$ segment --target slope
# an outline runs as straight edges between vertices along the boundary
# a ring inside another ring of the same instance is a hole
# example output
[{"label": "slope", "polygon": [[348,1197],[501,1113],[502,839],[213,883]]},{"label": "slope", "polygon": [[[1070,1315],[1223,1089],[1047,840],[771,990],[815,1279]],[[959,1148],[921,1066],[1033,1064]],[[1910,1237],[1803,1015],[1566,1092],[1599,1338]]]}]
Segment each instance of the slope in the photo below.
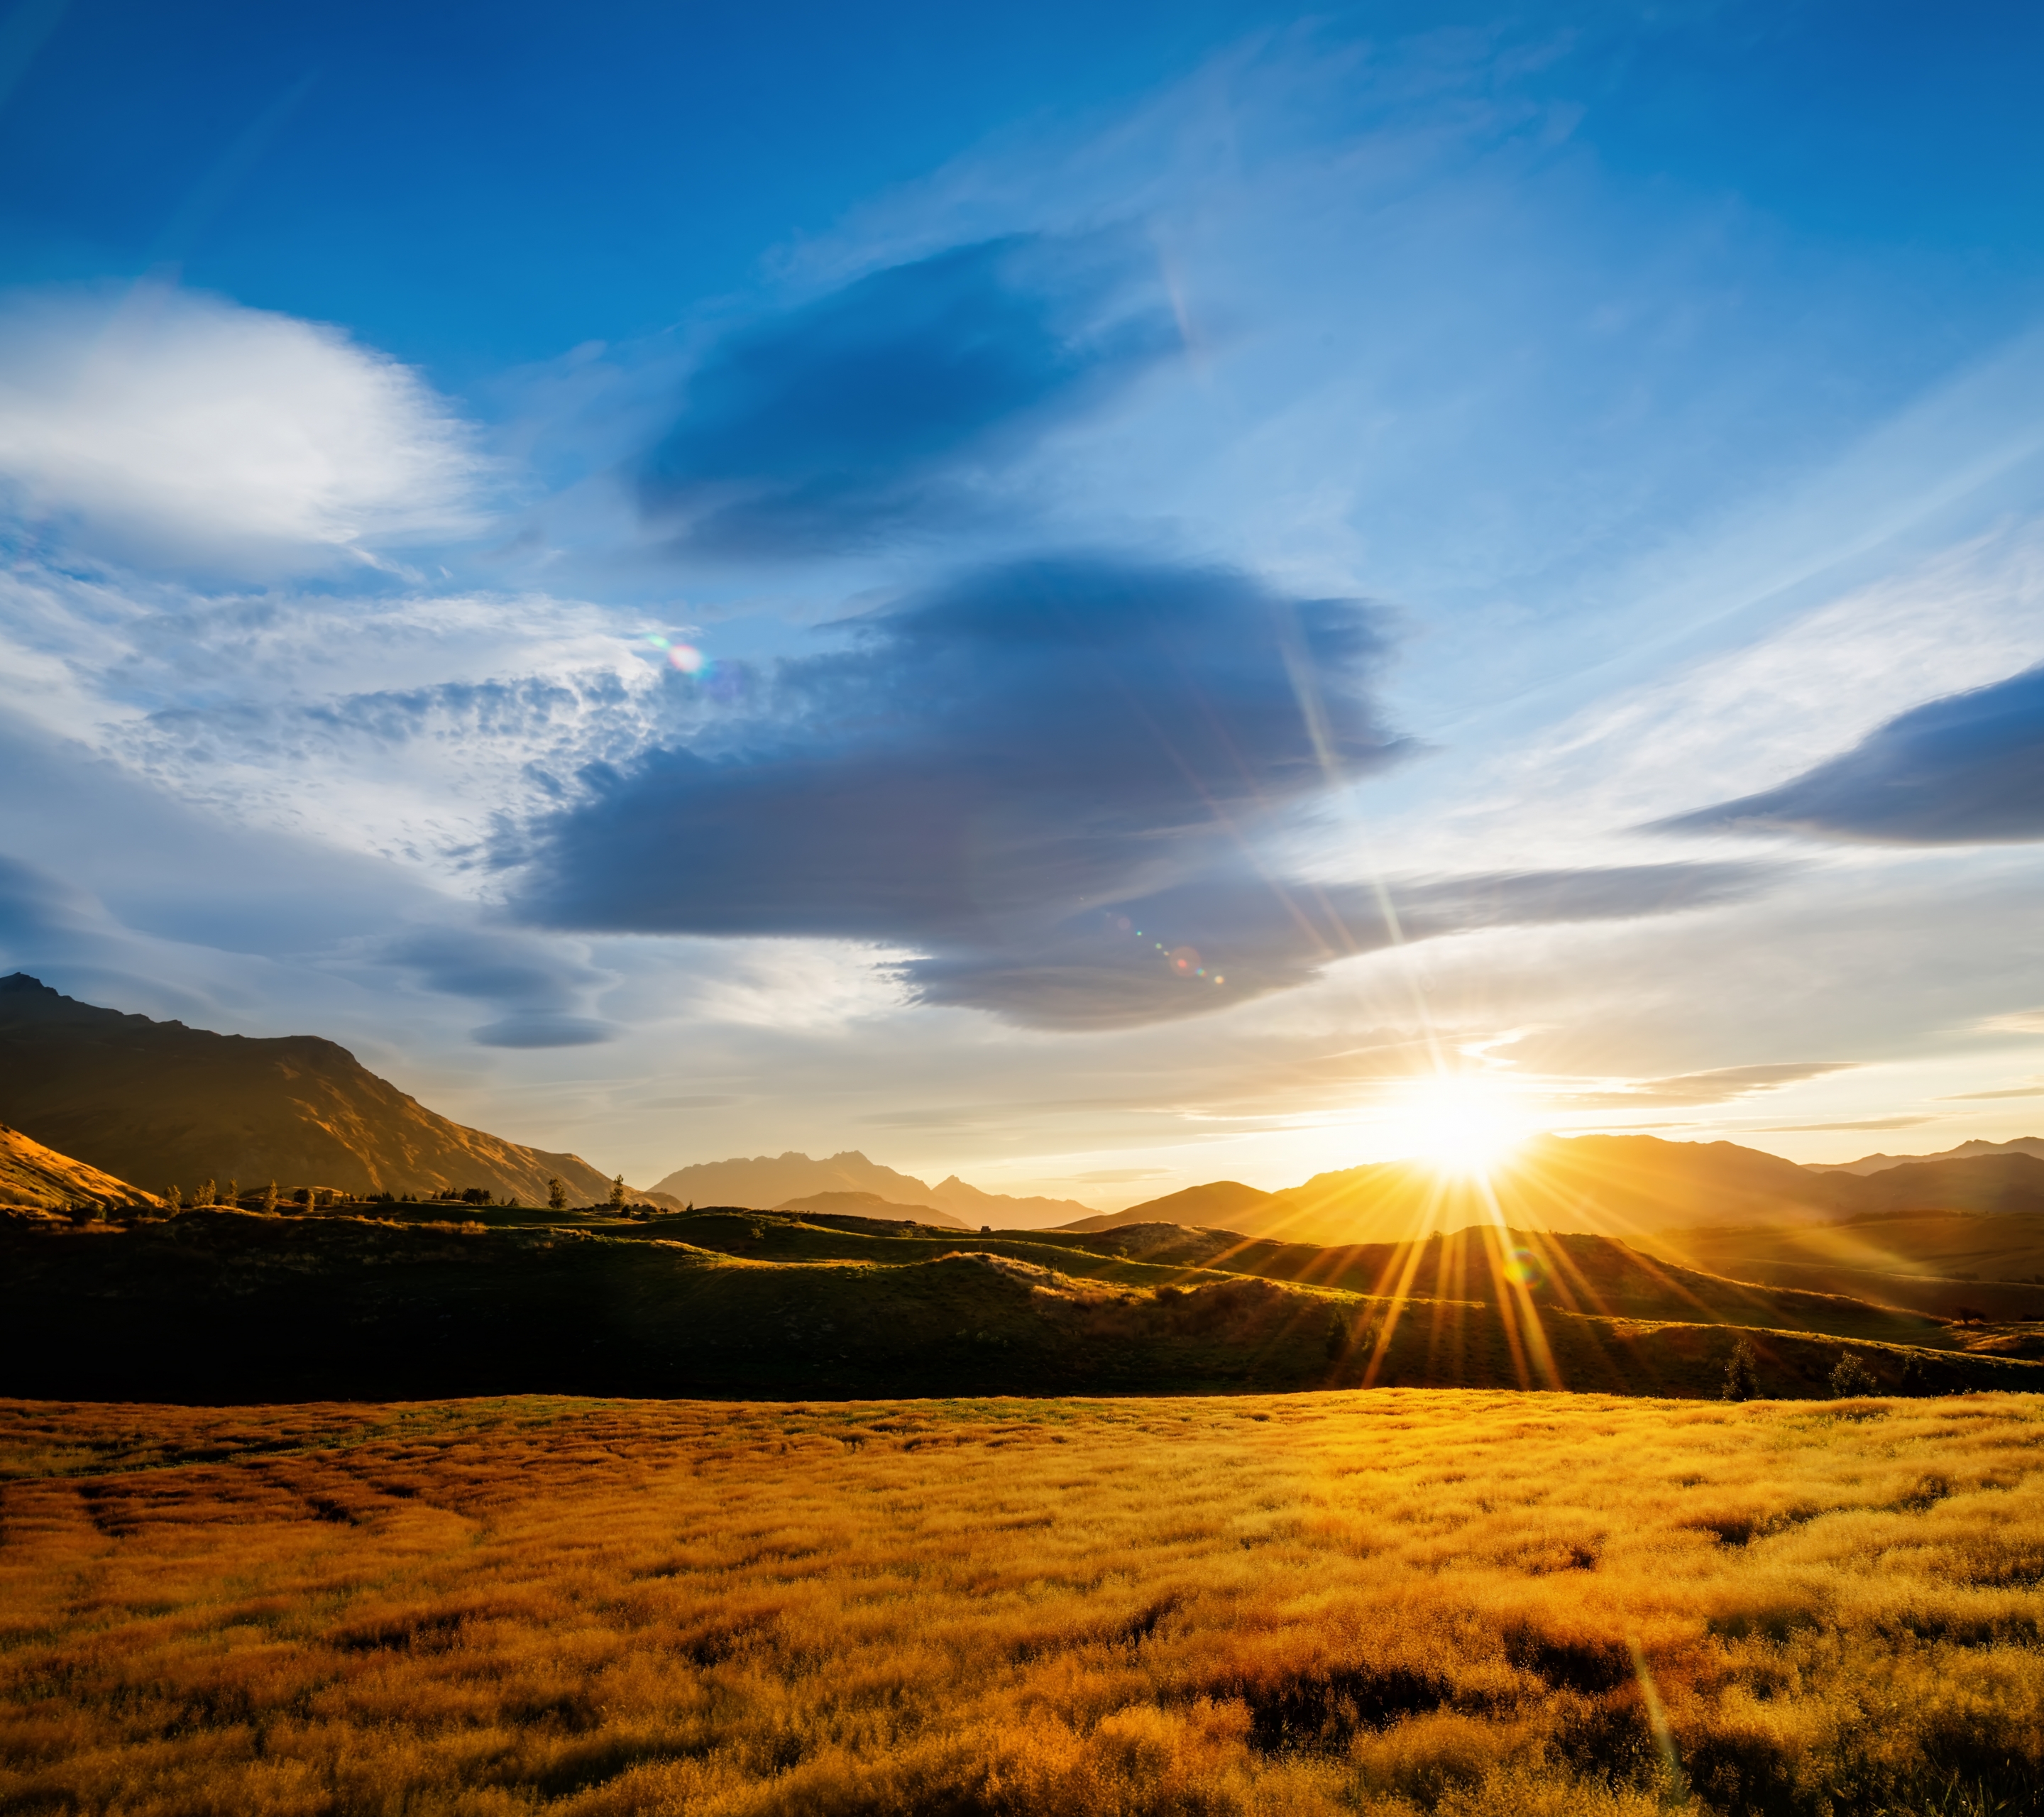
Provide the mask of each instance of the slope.
[{"label": "slope", "polygon": [[1787,1228],[1765,1226],[1669,1232],[1646,1241],[1656,1252],[1688,1265],[1754,1281],[1851,1295],[1948,1318],[1972,1310],[1993,1319],[2044,1319],[2044,1213],[1908,1212],[1870,1215],[1833,1224]]},{"label": "slope", "polygon": [[1101,1214],[1058,1227],[1081,1233],[1109,1231],[1151,1224],[1179,1224],[1233,1228],[1245,1216],[1273,1196],[1258,1189],[1235,1181],[1224,1181],[1195,1186],[1133,1206],[1116,1214]]},{"label": "slope", "polygon": [[159,1203],[155,1197],[110,1174],[56,1152],[14,1129],[0,1124],[0,1206],[62,1212],[84,1204],[105,1210],[131,1207],[152,1207]]},{"label": "slope", "polygon": [[[1391,1298],[1132,1260],[1040,1244],[1028,1232],[973,1244],[849,1220],[813,1227],[786,1214],[734,1211],[653,1224],[762,1251],[751,1255],[632,1226],[497,1228],[213,1212],[98,1228],[0,1223],[0,1277],[10,1283],[10,1318],[0,1321],[0,1393],[228,1402],[543,1392],[761,1397],[1216,1391],[1374,1385],[1522,1386],[1712,1397],[1733,1340],[1724,1323],[1620,1317],[1543,1307],[1535,1322],[1509,1296]],[[2044,1364],[1775,1327],[1748,1331],[1769,1393],[1817,1396],[1847,1346],[1888,1388],[1903,1385],[1906,1363],[1932,1387],[2027,1387],[2044,1379]]]},{"label": "slope", "polygon": [[799,1195],[774,1209],[778,1211],[858,1216],[885,1221],[915,1223],[964,1229],[963,1222],[949,1213],[927,1205],[910,1206],[892,1204],[870,1192],[835,1191]]},{"label": "slope", "polygon": [[496,1194],[544,1203],[550,1177],[559,1176],[574,1199],[592,1203],[608,1197],[609,1181],[577,1156],[537,1151],[456,1124],[425,1108],[335,1043],[312,1035],[263,1039],[225,1035],[79,1003],[20,973],[0,980],[0,1115],[48,1147],[158,1191],[173,1181],[190,1190],[206,1178],[321,1184],[354,1192],[485,1186]]}]

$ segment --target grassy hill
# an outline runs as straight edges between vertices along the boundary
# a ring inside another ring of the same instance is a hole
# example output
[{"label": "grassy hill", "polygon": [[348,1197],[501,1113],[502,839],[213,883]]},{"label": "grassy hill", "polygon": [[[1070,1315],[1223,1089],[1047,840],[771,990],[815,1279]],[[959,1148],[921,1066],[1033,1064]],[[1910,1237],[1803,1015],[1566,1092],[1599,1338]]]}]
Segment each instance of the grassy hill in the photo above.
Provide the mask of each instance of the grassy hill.
[{"label": "grassy hill", "polygon": [[1994,1320],[2044,1320],[2044,1214],[1948,1212],[1877,1213],[1827,1225],[1783,1228],[1768,1225],[1671,1233],[1649,1240],[1650,1247],[1689,1266],[1754,1281],[1846,1294],[1948,1318],[1969,1307]]},{"label": "grassy hill", "polygon": [[1100,1214],[1057,1227],[1083,1234],[1147,1224],[1174,1224],[1234,1228],[1254,1208],[1273,1196],[1261,1189],[1237,1181],[1224,1181],[1192,1187],[1128,1208],[1116,1214]]},{"label": "grassy hill", "polygon": [[362,1066],[344,1047],[314,1036],[259,1039],[224,1035],[79,1003],[20,973],[0,980],[0,1116],[51,1149],[159,1193],[175,1182],[189,1193],[205,1179],[328,1185],[357,1193],[485,1187],[495,1195],[544,1204],[549,1177],[559,1176],[578,1203],[606,1198],[609,1181],[578,1156],[538,1151],[451,1122]]},{"label": "grassy hill", "polygon": [[157,1206],[156,1197],[119,1178],[61,1154],[5,1125],[0,1125],[0,1206],[62,1212],[82,1205],[106,1209]]},{"label": "grassy hill", "polygon": [[1749,1289],[1669,1268],[1593,1239],[1518,1239],[1497,1253],[1477,1234],[1419,1247],[1410,1269],[1373,1254],[1316,1252],[1193,1231],[1172,1243],[1031,1231],[980,1235],[855,1218],[712,1209],[635,1220],[493,1212],[467,1221],[208,1212],[121,1225],[0,1229],[0,1267],[10,1283],[10,1319],[0,1331],[0,1392],[212,1400],[554,1392],[737,1396],[1201,1392],[1365,1385],[1541,1386],[1704,1396],[1717,1393],[1736,1323],[1752,1338],[1768,1393],[1818,1394],[1846,1347],[1891,1385],[1919,1352],[1945,1386],[2026,1384],[2042,1365],[1965,1352],[1934,1322],[1817,1294]]}]

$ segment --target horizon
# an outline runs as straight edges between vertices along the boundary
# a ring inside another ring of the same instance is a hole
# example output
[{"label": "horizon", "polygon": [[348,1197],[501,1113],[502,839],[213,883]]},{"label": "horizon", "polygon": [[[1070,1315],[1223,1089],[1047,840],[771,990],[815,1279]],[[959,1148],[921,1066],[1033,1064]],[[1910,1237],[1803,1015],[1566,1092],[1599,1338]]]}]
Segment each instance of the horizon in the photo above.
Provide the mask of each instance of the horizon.
[{"label": "horizon", "polygon": [[875,1151],[912,1177],[1106,1206],[1228,1178],[1269,1189],[1420,1151],[1448,1166],[1534,1131],[1731,1142],[1804,1164],[2022,1139],[2044,1113],[2044,125],[2021,78],[2044,48],[2037,17],[1736,4],[1645,19],[1620,8],[1061,5],[973,21],[905,3],[878,13],[593,11],[202,7],[171,25],[133,0],[17,0],[0,16],[0,960],[83,1001],[232,1034],[318,1034],[459,1122],[644,1180],[736,1153]]}]

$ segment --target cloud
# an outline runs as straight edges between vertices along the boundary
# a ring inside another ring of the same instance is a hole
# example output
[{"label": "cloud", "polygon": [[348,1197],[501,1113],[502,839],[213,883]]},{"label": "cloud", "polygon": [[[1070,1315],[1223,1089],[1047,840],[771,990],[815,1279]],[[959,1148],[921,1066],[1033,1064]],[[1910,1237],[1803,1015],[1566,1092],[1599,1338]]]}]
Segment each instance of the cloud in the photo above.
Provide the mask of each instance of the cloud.
[{"label": "cloud", "polygon": [[1911,1127],[1938,1120],[1931,1116],[1902,1116],[1890,1117],[1796,1126],[1765,1126],[1763,1133],[1796,1133],[1858,1131],[1885,1131]]},{"label": "cloud", "polygon": [[847,627],[849,648],[783,663],[754,688],[750,705],[689,749],[663,749],[628,772],[590,770],[589,800],[543,829],[523,890],[528,912],[556,924],[651,932],[819,935],[896,943],[982,943],[1055,926],[1082,907],[1165,888],[1209,867],[1244,829],[1319,794],[1328,780],[1286,668],[1288,641],[1322,679],[1328,756],[1356,776],[1385,766],[1408,748],[1377,725],[1364,690],[1384,651],[1375,614],[1354,601],[1292,600],[1233,571],[1074,557],[986,570]]},{"label": "cloud", "polygon": [[77,288],[17,291],[0,302],[0,481],[11,485],[17,509],[63,546],[159,570],[167,566],[243,577],[296,572],[394,544],[471,532],[482,464],[463,425],[412,371],[331,328],[169,287],[147,284],[127,291]]},{"label": "cloud", "polygon": [[[1272,881],[1259,855],[1331,785],[1385,769],[1411,748],[1377,723],[1367,691],[1385,649],[1375,614],[1355,601],[1287,598],[1234,571],[1074,557],[986,570],[851,627],[851,647],[759,676],[749,709],[688,749],[664,749],[629,770],[592,769],[584,801],[544,824],[526,847],[513,905],[533,922],[581,930],[850,939],[896,950],[895,973],[920,1001],[986,1008],[1036,1025],[1092,1028],[1177,1016],[1304,981],[1331,959],[1383,946],[1391,937],[1373,888]],[[1622,918],[1704,905],[1753,893],[1776,873],[1766,866],[1700,864],[1483,875],[1409,882],[1395,893],[1407,938],[1523,922]],[[1303,670],[1319,684],[1311,724],[1293,685]]]},{"label": "cloud", "polygon": [[1751,831],[1800,833],[1820,838],[1934,846],[2044,839],[2044,664],[1996,683],[1930,702],[1886,722],[1852,749],[1777,788],[1659,823],[1659,830],[1682,832]]},{"label": "cloud", "polygon": [[382,955],[387,962],[413,971],[427,987],[436,992],[490,1004],[504,1012],[471,1032],[480,1045],[509,1048],[546,1048],[590,1045],[609,1040],[615,1031],[609,1023],[579,1013],[586,994],[613,981],[610,976],[578,962],[546,943],[522,934],[470,928],[419,930],[389,942]]},{"label": "cloud", "polygon": [[2027,1086],[1948,1095],[1938,1101],[1959,1102],[2044,1097],[2044,1085]]},{"label": "cloud", "polygon": [[1178,328],[1153,279],[1141,287],[1131,248],[1116,237],[1051,240],[1024,234],[966,245],[874,272],[795,310],[736,332],[710,350],[688,383],[685,410],[640,470],[640,503],[649,517],[674,525],[677,543],[695,551],[743,557],[798,555],[867,546],[912,531],[957,526],[995,509],[978,481],[1008,464],[1044,432],[1097,408],[1181,344]]},{"label": "cloud", "polygon": [[1631,1106],[1702,1105],[1733,1102],[1785,1085],[1853,1069],[1854,1062],[1781,1062],[1720,1069],[1663,1078],[1639,1081],[1622,1090],[1569,1095],[1572,1108],[1622,1108]]}]

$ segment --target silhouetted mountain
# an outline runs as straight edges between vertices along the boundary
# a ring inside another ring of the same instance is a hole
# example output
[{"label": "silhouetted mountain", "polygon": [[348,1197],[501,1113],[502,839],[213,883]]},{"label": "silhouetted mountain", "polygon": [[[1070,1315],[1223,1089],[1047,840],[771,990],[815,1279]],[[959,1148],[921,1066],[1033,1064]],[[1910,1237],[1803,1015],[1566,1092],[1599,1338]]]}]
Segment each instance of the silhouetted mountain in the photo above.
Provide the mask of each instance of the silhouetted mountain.
[{"label": "silhouetted mountain", "polygon": [[886,1201],[878,1194],[869,1192],[832,1191],[798,1195],[774,1210],[864,1217],[886,1221],[916,1223],[964,1229],[962,1220],[943,1210],[927,1205],[904,1205]]},{"label": "silhouetted mountain", "polygon": [[0,981],[0,1116],[49,1148],[159,1192],[174,1181],[189,1193],[206,1179],[323,1185],[356,1193],[478,1186],[530,1203],[545,1203],[549,1177],[558,1176],[578,1204],[606,1199],[609,1182],[578,1156],[538,1151],[451,1122],[363,1067],[345,1048],[313,1035],[263,1039],[225,1035],[79,1003],[19,972]]},{"label": "silhouetted mountain", "polygon": [[127,1206],[155,1207],[157,1197],[110,1174],[49,1148],[17,1130],[0,1124],[0,1207],[22,1207],[60,1212],[83,1204],[108,1209]]},{"label": "silhouetted mountain", "polygon": [[1130,1208],[1118,1213],[1096,1215],[1058,1227],[1082,1234],[1123,1229],[1148,1224],[1169,1224],[1224,1228],[1237,1228],[1235,1220],[1270,1198],[1270,1193],[1239,1182],[1224,1181],[1189,1188]]},{"label": "silhouetted mountain", "polygon": [[818,1160],[797,1152],[696,1164],[675,1170],[656,1183],[654,1189],[686,1203],[770,1208],[804,1195],[834,1192],[873,1193],[887,1204],[948,1212],[971,1228],[987,1224],[1006,1227],[1033,1227],[1095,1215],[1093,1208],[1076,1201],[986,1193],[951,1175],[935,1188],[851,1151]]},{"label": "silhouetted mountain", "polygon": [[2044,1212],[2044,1162],[2027,1153],[2003,1151],[1956,1159],[1910,1163],[1863,1176],[1834,1174],[1827,1177],[1842,1190],[1840,1202],[1855,1214],[1899,1211],[1955,1210],[1996,1212]]},{"label": "silhouetted mountain", "polygon": [[1325,1245],[1405,1242],[1466,1226],[1503,1222],[1520,1229],[1632,1235],[1723,1226],[1794,1227],[1904,1209],[2044,1212],[2044,1161],[2004,1151],[1950,1161],[1904,1165],[1866,1176],[1813,1170],[1729,1143],[1680,1143],[1639,1135],[1537,1138],[1484,1179],[1446,1175],[1423,1161],[1393,1161],[1318,1175],[1301,1185],[1262,1196],[1231,1181],[1195,1188],[1112,1218],[1089,1219],[1069,1227],[1097,1231],[1149,1222],[1209,1224],[1247,1235]]},{"label": "silhouetted mountain", "polygon": [[2044,1139],[2033,1136],[2014,1139],[2000,1143],[1973,1139],[1945,1151],[1920,1155],[1870,1154],[1843,1164],[1805,1164],[1809,1171],[1818,1173],[1846,1173],[1867,1175],[1904,1166],[2006,1154],[2023,1154],[2044,1161]]}]

